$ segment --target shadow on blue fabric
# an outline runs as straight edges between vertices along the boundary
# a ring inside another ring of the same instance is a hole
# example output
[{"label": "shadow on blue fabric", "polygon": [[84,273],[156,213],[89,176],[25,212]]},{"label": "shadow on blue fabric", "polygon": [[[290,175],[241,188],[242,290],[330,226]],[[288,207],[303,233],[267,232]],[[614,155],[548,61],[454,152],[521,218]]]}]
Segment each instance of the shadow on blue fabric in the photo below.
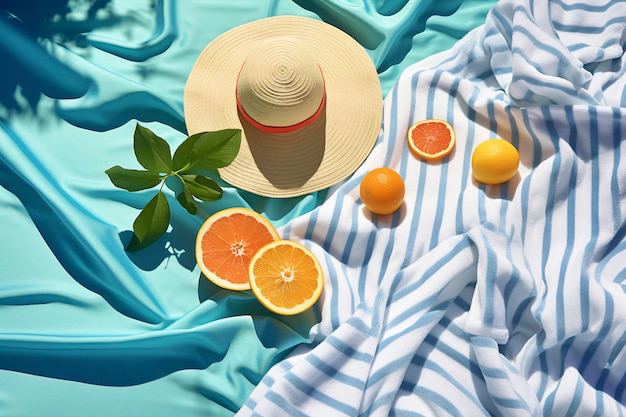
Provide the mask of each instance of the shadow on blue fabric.
[{"label": "shadow on blue fabric", "polygon": [[[78,346],[74,343],[66,342],[65,349],[60,349],[59,342],[49,341],[53,349],[45,349],[45,344],[38,355],[25,360],[18,347],[2,346],[0,358],[0,368],[42,376],[108,386],[131,386],[155,380],[177,371],[185,369],[205,369],[212,363],[222,361],[228,350],[228,346],[220,341],[213,340],[201,333],[186,333],[168,337],[161,336],[157,339],[149,337],[142,338],[138,337],[122,341],[113,339],[109,342],[100,340],[92,344],[83,343]],[[234,327],[230,333],[224,333],[224,339],[232,339],[237,331]]]},{"label": "shadow on blue fabric", "polygon": [[[69,0],[43,0],[28,2],[17,0],[1,0],[0,30],[3,40],[0,44],[0,56],[4,62],[9,62],[13,64],[3,66],[3,81],[0,85],[0,103],[10,110],[17,112],[24,110],[15,98],[16,91],[19,87],[31,110],[36,111],[37,104],[42,94],[57,99],[77,98],[83,96],[89,88],[90,80],[55,59],[37,41],[41,39],[51,39],[59,36],[76,39],[80,36],[80,32],[88,29],[89,22],[96,22],[92,19],[85,20],[82,25],[76,25],[74,30],[68,30],[61,33],[51,31],[46,22],[55,17],[62,19],[71,12]],[[98,10],[105,7],[110,0],[100,0],[92,2],[87,16],[93,17]]]},{"label": "shadow on blue fabric", "polygon": [[[73,41],[77,45],[90,45],[132,61],[143,61],[166,50],[177,36],[176,28],[171,25],[165,30],[164,6],[158,8],[156,33],[139,49],[124,47],[94,38],[86,38],[84,33],[120,22],[122,18],[111,13],[108,7],[110,0],[81,0],[71,2],[67,0],[39,0],[28,2],[17,0],[1,0],[0,5],[0,32],[4,41],[0,44],[0,57],[13,65],[3,67],[4,78],[0,86],[0,103],[11,112],[20,112],[28,108],[34,112],[42,95],[55,99],[71,99],[85,96],[93,85],[93,81],[57,59],[39,43],[43,40],[51,40],[61,44]],[[144,91],[138,91],[117,98],[102,105],[98,112],[88,109],[74,109],[69,113],[56,106],[57,115],[74,125],[96,131],[105,131],[124,125],[131,117],[143,121],[158,121],[166,124],[181,132],[186,133],[185,121],[171,109],[169,105],[153,95]],[[74,10],[87,9],[83,19],[67,18]],[[28,103],[27,107],[16,99],[17,88]],[[140,67],[143,80],[150,74],[145,67]],[[108,11],[105,17],[95,18],[100,10]],[[175,21],[175,14],[168,19]],[[173,14],[174,8],[170,7],[169,11]]]},{"label": "shadow on blue fabric", "polygon": [[[426,26],[427,16],[434,14],[444,16],[451,15],[461,6],[462,0],[449,0],[445,1],[433,0],[424,0],[408,4],[410,0],[378,0],[371,2],[364,2],[365,11],[370,18],[366,20],[363,15],[352,14],[349,8],[341,9],[341,13],[337,13],[337,6],[331,2],[312,2],[308,0],[294,0],[294,2],[303,8],[311,11],[320,16],[322,20],[350,34],[364,47],[371,50],[382,48],[385,52],[377,67],[379,73],[383,72],[401,61],[411,49],[414,36],[424,30]],[[397,19],[397,14],[402,9],[405,19]],[[420,24],[406,24],[407,21],[415,22]],[[394,33],[393,37],[386,36],[389,33]],[[373,5],[375,10],[370,9]]]}]

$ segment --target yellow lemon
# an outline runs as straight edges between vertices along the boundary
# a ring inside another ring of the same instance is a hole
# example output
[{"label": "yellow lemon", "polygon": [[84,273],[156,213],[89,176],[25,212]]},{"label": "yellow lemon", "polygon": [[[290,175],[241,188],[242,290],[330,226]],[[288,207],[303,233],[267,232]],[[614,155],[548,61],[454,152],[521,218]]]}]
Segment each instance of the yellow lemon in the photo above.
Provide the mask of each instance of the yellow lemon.
[{"label": "yellow lemon", "polygon": [[519,154],[516,148],[507,141],[500,139],[490,139],[478,145],[475,149],[472,156],[472,168],[474,178],[478,181],[487,184],[499,184],[508,181],[515,176],[519,165]]}]

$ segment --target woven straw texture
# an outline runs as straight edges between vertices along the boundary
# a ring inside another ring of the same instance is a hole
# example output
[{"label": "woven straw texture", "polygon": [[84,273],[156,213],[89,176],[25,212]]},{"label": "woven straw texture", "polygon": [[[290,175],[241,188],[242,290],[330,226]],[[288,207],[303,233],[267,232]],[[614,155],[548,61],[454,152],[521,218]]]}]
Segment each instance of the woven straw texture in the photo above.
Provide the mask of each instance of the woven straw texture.
[{"label": "woven straw texture", "polygon": [[[283,16],[264,19],[238,27],[224,34],[208,45],[199,57],[191,72],[185,88],[185,118],[189,134],[228,128],[241,128],[244,139],[238,156],[232,164],[219,170],[221,177],[234,186],[260,195],[272,197],[290,197],[302,195],[329,187],[353,173],[369,154],[378,136],[382,115],[382,93],[375,68],[363,48],[350,36],[330,25],[304,17]],[[321,70],[326,93],[326,105],[320,117],[305,128],[286,134],[269,134],[260,132],[248,124],[238,113],[235,93],[240,73],[244,74],[248,88],[243,98],[246,110],[257,111],[255,119],[265,124],[282,125],[306,119],[315,109],[320,94],[316,72],[310,69],[311,62],[315,62]],[[255,106],[250,98],[251,89],[257,89],[259,99]],[[261,65],[259,48],[268,52],[266,61]],[[284,105],[275,100],[282,92],[285,98]],[[285,109],[283,116],[270,115]]]}]

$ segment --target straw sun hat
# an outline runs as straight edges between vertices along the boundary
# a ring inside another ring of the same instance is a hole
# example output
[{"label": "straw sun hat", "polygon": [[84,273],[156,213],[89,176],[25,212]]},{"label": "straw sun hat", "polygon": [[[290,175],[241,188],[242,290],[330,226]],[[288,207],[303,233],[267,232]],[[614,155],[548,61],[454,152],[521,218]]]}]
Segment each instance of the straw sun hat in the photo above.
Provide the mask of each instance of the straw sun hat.
[{"label": "straw sun hat", "polygon": [[378,136],[382,115],[382,94],[376,71],[366,52],[354,39],[331,25],[305,17],[282,16],[264,19],[232,29],[211,42],[203,51],[191,71],[184,93],[185,120],[189,134],[231,128],[241,128],[243,139],[238,156],[230,165],[219,170],[221,177],[234,186],[260,195],[272,197],[291,197],[305,194],[329,187],[353,173],[369,154]]}]

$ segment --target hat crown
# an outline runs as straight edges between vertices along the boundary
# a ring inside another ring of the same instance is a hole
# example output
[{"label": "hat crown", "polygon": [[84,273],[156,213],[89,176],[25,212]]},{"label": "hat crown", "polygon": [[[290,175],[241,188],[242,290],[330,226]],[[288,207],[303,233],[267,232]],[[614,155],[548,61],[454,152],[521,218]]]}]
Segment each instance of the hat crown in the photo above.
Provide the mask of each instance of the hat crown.
[{"label": "hat crown", "polygon": [[281,127],[295,125],[311,117],[318,111],[324,96],[324,80],[318,63],[300,42],[295,39],[287,38],[270,38],[251,49],[241,69],[237,84],[237,97],[240,104],[248,115],[262,125]]}]

